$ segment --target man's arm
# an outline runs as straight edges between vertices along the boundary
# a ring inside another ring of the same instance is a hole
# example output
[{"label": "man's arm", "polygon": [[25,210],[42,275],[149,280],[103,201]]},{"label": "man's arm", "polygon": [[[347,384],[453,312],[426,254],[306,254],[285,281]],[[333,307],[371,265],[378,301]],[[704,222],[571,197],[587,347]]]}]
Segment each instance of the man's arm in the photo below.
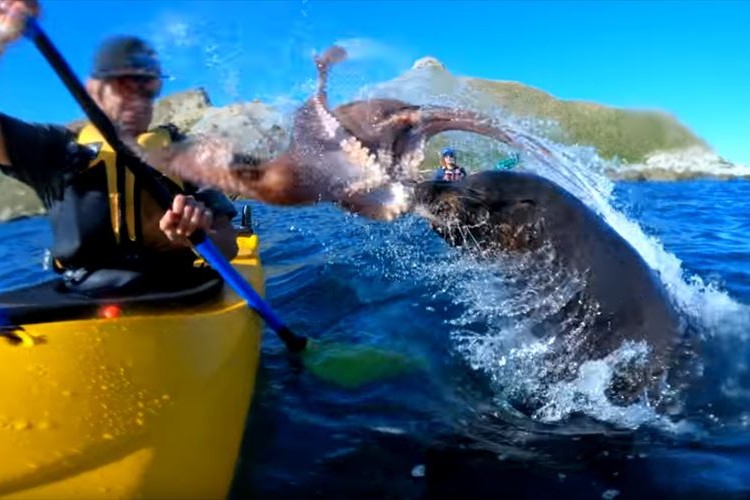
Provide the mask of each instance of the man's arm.
[{"label": "man's arm", "polygon": [[32,187],[47,206],[54,194],[64,172],[84,166],[90,158],[86,151],[75,143],[73,133],[62,126],[28,123],[0,113],[0,171]]}]

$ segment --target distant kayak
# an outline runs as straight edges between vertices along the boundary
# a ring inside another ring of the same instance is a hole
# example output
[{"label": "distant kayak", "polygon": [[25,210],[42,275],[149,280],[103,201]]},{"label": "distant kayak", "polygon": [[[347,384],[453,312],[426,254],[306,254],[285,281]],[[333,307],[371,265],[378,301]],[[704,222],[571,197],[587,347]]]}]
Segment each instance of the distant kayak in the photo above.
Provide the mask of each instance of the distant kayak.
[{"label": "distant kayak", "polygon": [[506,158],[497,162],[495,166],[495,170],[510,170],[518,164],[520,157],[517,153],[513,153],[513,154]]}]

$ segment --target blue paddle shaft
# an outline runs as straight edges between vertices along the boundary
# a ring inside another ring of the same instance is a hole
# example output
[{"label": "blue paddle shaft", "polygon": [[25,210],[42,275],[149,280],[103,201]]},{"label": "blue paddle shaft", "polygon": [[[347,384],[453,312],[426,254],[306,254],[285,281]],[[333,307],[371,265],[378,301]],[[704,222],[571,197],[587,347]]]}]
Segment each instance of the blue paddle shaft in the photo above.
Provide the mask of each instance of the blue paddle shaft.
[{"label": "blue paddle shaft", "polygon": [[226,260],[212,241],[205,237],[203,241],[194,245],[195,248],[209,265],[218,272],[223,278],[235,291],[239,295],[244,299],[259,313],[272,329],[277,330],[285,329],[288,327],[276,315],[254,289],[232,265]]}]

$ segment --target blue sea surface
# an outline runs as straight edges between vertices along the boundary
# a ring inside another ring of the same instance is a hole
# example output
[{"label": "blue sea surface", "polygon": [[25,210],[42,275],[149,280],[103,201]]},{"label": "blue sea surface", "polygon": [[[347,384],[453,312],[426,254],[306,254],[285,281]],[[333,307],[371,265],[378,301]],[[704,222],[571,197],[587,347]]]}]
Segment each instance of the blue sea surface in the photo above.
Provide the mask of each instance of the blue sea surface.
[{"label": "blue sea surface", "polygon": [[[508,373],[499,369],[506,354],[476,339],[495,334],[492,318],[507,307],[500,276],[488,277],[493,272],[463,265],[461,255],[432,233],[424,220],[410,215],[390,224],[365,220],[330,206],[281,208],[252,203],[255,230],[261,238],[269,301],[292,328],[320,342],[361,353],[365,347],[375,350],[355,370],[365,375],[344,386],[314,370],[315,358],[306,365],[287,355],[273,331],[265,331],[261,369],[231,496],[237,498],[433,498],[464,495],[473,498],[746,498],[750,493],[750,375],[748,368],[750,323],[750,182],[617,183],[607,204],[626,221],[614,225],[656,270],[685,317],[694,317],[702,326],[704,374],[691,388],[680,415],[660,416],[646,405],[611,407],[583,383],[551,395],[550,410],[543,418],[531,418],[512,410],[496,387],[499,378],[511,386],[524,384],[525,373]],[[39,216],[0,225],[0,288],[8,289],[39,281],[49,275],[42,267],[44,248],[51,242],[46,220]],[[497,360],[498,372],[490,370],[476,360]]]}]

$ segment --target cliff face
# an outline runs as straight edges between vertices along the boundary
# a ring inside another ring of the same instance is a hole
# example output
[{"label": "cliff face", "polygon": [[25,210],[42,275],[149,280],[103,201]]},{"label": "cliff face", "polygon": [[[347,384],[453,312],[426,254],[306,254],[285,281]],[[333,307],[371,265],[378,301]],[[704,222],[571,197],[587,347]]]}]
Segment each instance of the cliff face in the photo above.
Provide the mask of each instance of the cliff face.
[{"label": "cliff face", "polygon": [[[399,98],[417,104],[452,104],[492,114],[498,112],[515,118],[535,132],[563,144],[593,146],[602,158],[612,160],[607,175],[615,179],[638,180],[677,180],[704,177],[719,179],[750,178],[750,168],[732,164],[715,154],[710,146],[670,115],[659,111],[624,110],[592,103],[560,100],[545,92],[519,83],[455,76],[436,58],[425,57],[415,62],[411,69],[394,79],[361,89],[356,98],[379,97]],[[232,139],[245,151],[259,158],[268,158],[284,150],[289,140],[289,117],[258,101],[215,107],[204,89],[198,88],[165,96],[156,104],[152,125],[173,123],[186,132],[217,134]],[[509,151],[495,141],[444,134],[430,141],[423,169],[428,170],[436,167],[440,149],[450,143],[459,150],[461,163],[471,170],[490,168]],[[43,208],[33,191],[15,180],[0,175],[0,187],[3,197],[0,207],[0,220],[43,213]],[[77,129],[83,122],[79,120],[67,126]]]}]

